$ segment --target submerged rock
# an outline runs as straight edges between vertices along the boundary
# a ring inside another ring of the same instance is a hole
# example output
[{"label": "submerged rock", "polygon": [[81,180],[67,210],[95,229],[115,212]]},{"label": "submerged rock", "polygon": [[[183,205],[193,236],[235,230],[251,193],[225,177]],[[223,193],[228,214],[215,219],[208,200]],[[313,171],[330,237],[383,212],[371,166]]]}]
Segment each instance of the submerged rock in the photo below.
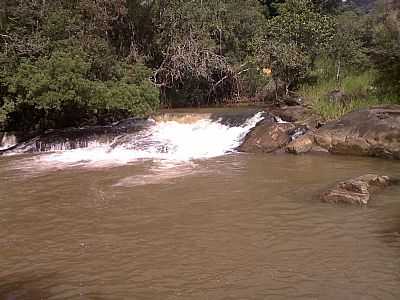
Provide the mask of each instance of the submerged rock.
[{"label": "submerged rock", "polygon": [[331,153],[364,156],[370,156],[394,159],[400,159],[400,106],[396,105],[392,106],[378,107],[358,111],[350,113],[338,120],[329,123],[318,130],[314,135],[316,144],[326,149]]},{"label": "submerged rock", "polygon": [[359,177],[338,183],[337,185],[325,192],[321,194],[321,200],[325,202],[332,203],[342,203],[349,204],[366,205],[369,201],[372,193],[379,189],[385,188],[391,184],[395,183],[395,180],[387,176],[381,176],[373,174],[368,174]]}]

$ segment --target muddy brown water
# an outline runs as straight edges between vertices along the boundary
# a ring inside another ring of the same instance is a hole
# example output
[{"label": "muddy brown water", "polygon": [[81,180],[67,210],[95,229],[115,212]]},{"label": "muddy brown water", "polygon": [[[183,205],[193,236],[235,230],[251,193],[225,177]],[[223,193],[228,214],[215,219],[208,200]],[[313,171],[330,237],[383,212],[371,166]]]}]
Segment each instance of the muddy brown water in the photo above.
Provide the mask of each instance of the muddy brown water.
[{"label": "muddy brown water", "polygon": [[392,187],[375,197],[368,207],[335,206],[322,203],[315,197],[320,191],[339,180],[372,172],[400,177],[400,162],[376,159],[330,156],[300,156],[232,154],[226,156],[168,167],[152,162],[137,162],[123,166],[95,168],[75,167],[40,170],[20,166],[21,156],[0,158],[0,299],[294,299],[400,299],[400,187]]}]

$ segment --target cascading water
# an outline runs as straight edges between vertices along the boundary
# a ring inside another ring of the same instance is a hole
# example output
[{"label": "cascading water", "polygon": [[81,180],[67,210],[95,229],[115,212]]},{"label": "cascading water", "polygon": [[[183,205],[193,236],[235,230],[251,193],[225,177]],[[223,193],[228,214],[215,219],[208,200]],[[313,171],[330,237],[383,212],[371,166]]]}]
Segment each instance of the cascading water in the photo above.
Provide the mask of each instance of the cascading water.
[{"label": "cascading water", "polygon": [[4,150],[12,147],[13,146],[17,144],[17,140],[16,138],[12,133],[11,135],[6,133],[0,133],[0,150]]},{"label": "cascading water", "polygon": [[174,163],[178,164],[194,160],[210,158],[220,156],[233,151],[238,147],[247,133],[260,121],[264,118],[264,112],[257,112],[237,126],[231,126],[221,119],[214,120],[208,115],[198,119],[187,122],[167,120],[152,121],[149,127],[138,132],[118,136],[110,143],[90,143],[88,147],[70,150],[56,151],[34,156],[34,160],[42,165],[57,166],[68,166],[81,165],[98,166],[121,165],[141,160],[154,160]]}]

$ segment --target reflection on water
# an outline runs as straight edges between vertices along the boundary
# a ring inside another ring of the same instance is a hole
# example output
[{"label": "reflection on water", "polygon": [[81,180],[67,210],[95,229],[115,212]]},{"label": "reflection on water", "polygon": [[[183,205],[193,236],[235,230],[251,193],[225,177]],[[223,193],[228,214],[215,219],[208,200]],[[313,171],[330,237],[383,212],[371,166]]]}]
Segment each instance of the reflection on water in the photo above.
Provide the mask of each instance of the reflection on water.
[{"label": "reflection on water", "polygon": [[[400,177],[400,162],[373,159],[326,156],[265,156],[232,154],[227,156],[184,163],[169,164],[165,161],[139,161],[130,165],[95,168],[42,168],[31,174],[18,164],[20,157],[0,157],[0,299],[306,299],[400,299],[400,187],[392,187],[376,197],[367,208],[328,205],[319,202],[315,195],[336,181],[372,172]],[[24,156],[23,161],[38,160],[38,156]]]}]

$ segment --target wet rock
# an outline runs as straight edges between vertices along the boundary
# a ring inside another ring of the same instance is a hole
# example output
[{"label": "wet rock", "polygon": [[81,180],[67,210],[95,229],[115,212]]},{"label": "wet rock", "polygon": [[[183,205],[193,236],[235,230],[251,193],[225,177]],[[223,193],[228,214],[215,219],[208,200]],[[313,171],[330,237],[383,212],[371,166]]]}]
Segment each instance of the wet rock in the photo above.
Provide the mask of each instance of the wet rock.
[{"label": "wet rock", "polygon": [[368,204],[372,193],[379,189],[385,188],[396,181],[387,176],[381,176],[373,174],[368,174],[359,177],[338,183],[337,185],[325,192],[321,194],[321,200],[325,202],[332,203],[340,203],[351,204],[364,205]]},{"label": "wet rock", "polygon": [[[255,114],[259,112],[259,109],[247,109],[245,110],[236,111],[228,112],[219,112],[211,114],[210,118],[211,120],[230,127],[237,127],[243,125],[248,119],[252,118]],[[266,120],[267,118],[271,119],[273,116],[267,113],[263,112],[263,116]]]},{"label": "wet rock", "polygon": [[339,120],[331,122],[317,130],[314,136],[316,144],[326,149],[332,153],[349,155],[370,156],[394,159],[400,159],[400,106],[394,105],[361,110],[347,114]]},{"label": "wet rock", "polygon": [[283,120],[287,122],[293,122],[299,125],[305,125],[308,129],[312,129],[317,128],[320,121],[320,117],[316,116],[310,108],[303,106],[281,106],[283,107],[276,108],[272,110],[272,113],[279,117]]},{"label": "wet rock", "polygon": [[292,141],[286,146],[286,150],[288,153],[297,154],[301,154],[306,153],[311,151],[314,145],[314,140],[312,135],[310,134],[306,134]]},{"label": "wet rock", "polygon": [[268,119],[258,124],[253,130],[249,132],[245,138],[244,143],[240,146],[238,150],[243,152],[258,153],[271,153],[283,148],[291,141],[291,137],[296,127],[294,124],[288,123],[277,123],[272,120]]},{"label": "wet rock", "polygon": [[0,155],[8,152],[19,153],[28,153],[61,150],[68,150],[88,147],[92,143],[109,143],[122,134],[127,134],[139,131],[147,127],[153,123],[145,118],[131,118],[106,126],[90,126],[79,128],[69,128],[57,130],[50,130],[39,136],[27,140],[4,150],[0,150]]}]

